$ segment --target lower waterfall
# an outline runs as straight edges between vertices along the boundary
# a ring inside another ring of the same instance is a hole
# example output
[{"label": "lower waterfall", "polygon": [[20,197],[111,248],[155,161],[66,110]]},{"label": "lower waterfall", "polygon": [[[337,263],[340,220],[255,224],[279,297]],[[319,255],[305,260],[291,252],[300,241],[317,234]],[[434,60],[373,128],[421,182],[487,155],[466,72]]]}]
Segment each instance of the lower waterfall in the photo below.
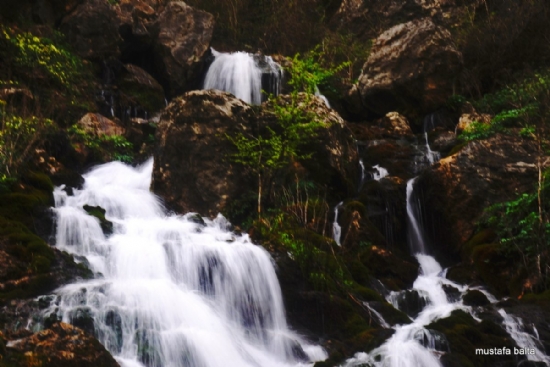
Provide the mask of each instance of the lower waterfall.
[{"label": "lower waterfall", "polygon": [[[417,259],[420,266],[420,273],[411,288],[421,294],[426,302],[419,314],[414,318],[410,324],[394,326],[395,333],[380,346],[367,353],[361,352],[346,361],[344,367],[441,367],[440,356],[448,351],[448,344],[443,334],[425,327],[434,321],[450,316],[454,310],[462,310],[472,315],[473,319],[480,320],[472,307],[464,305],[462,298],[469,290],[474,289],[482,291],[493,305],[499,301],[486,290],[458,284],[446,278],[446,272],[434,258],[426,253],[426,241],[418,214],[420,212],[418,200],[414,200],[414,185],[417,177],[408,181],[406,191],[408,234],[411,252]],[[503,310],[499,308],[498,312],[504,319],[503,327],[520,348],[527,348],[535,352],[526,358],[534,362],[540,362],[550,366],[550,358],[543,352],[544,348],[536,336],[523,331],[521,319],[509,315]],[[450,286],[458,290],[460,295],[454,299],[449,299],[443,287]],[[397,300],[401,292],[391,292],[386,299],[398,309]]]},{"label": "lower waterfall", "polygon": [[[153,163],[152,159],[137,169],[115,161],[98,167],[85,175],[85,186],[70,196],[60,187],[54,191],[57,232],[56,246],[87,262],[95,275],[95,279],[71,284],[56,290],[57,296],[47,312],[69,323],[84,316],[92,320],[96,336],[123,367],[273,367],[304,366],[327,357],[320,346],[311,345],[287,328],[281,292],[271,258],[264,249],[251,243],[247,235],[238,236],[228,230],[229,224],[221,215],[211,221],[192,214],[181,216],[167,214],[160,202],[149,190]],[[83,209],[84,205],[99,206],[106,210],[105,218],[113,223],[113,233],[105,236],[98,220]]]}]

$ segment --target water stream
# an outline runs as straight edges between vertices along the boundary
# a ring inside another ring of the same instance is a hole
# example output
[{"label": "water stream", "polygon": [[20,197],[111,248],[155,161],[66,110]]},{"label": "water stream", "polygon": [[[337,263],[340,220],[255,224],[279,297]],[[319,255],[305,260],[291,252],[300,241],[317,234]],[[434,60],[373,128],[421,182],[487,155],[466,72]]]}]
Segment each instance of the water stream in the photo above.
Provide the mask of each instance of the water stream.
[{"label": "water stream", "polygon": [[224,53],[218,52],[212,49],[214,60],[210,66],[205,77],[203,89],[216,89],[228,92],[248,103],[258,105],[262,103],[263,96],[262,89],[267,93],[276,95],[280,93],[283,70],[270,56],[256,55],[244,52]]},{"label": "water stream", "polygon": [[[57,247],[84,259],[96,275],[94,280],[75,282],[56,291],[58,296],[47,312],[55,314],[65,322],[73,322],[76,318],[88,317],[92,322],[98,339],[115,357],[122,367],[283,367],[307,365],[327,357],[320,347],[310,344],[287,328],[280,289],[271,258],[264,249],[251,243],[247,235],[238,236],[227,230],[229,223],[220,215],[215,220],[202,219],[192,213],[182,216],[167,214],[157,197],[149,192],[153,164],[151,160],[141,167],[133,168],[116,161],[97,167],[85,175],[85,186],[70,196],[60,187],[55,190],[57,225]],[[83,209],[83,205],[100,206],[106,210],[106,218],[114,224],[113,234],[105,236],[97,220]]]},{"label": "water stream", "polygon": [[[471,288],[458,284],[446,279],[446,273],[435,259],[426,253],[425,239],[419,215],[418,201],[414,199],[414,185],[416,178],[407,181],[407,203],[408,235],[410,239],[411,253],[415,254],[420,266],[420,273],[413,285],[412,290],[418,292],[425,302],[422,309],[409,325],[394,325],[395,333],[383,344],[368,353],[363,352],[358,353],[344,364],[345,367],[363,366],[386,367],[441,367],[439,357],[444,353],[449,352],[448,344],[443,334],[425,328],[432,322],[449,316],[455,310],[462,310],[471,314],[475,319],[479,320],[472,308],[463,304],[462,298],[467,291],[479,288]],[[528,360],[546,363],[550,367],[550,358],[541,351],[542,347],[536,336],[526,332],[522,326],[521,319],[507,314],[503,309],[497,310],[504,319],[504,328],[520,348],[528,348],[536,352],[527,356]],[[460,296],[450,300],[443,288],[444,284],[459,290]],[[391,292],[388,296],[388,301],[398,308],[397,300],[400,296],[399,292]],[[488,292],[483,290],[492,304],[499,301]]]}]

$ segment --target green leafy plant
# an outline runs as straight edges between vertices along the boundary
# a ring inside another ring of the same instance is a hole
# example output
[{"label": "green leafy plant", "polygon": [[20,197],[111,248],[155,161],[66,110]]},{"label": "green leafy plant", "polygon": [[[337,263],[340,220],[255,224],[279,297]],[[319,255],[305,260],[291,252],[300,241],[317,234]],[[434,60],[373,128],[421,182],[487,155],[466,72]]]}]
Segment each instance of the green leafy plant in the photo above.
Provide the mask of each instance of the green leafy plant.
[{"label": "green leafy plant", "polygon": [[293,91],[287,96],[270,97],[267,105],[276,117],[276,123],[271,126],[258,126],[254,132],[248,133],[241,133],[234,136],[226,135],[233,144],[237,151],[230,157],[233,162],[241,164],[251,170],[258,178],[258,191],[257,212],[261,216],[263,188],[270,183],[276,171],[288,165],[293,161],[309,159],[313,153],[303,150],[304,145],[316,137],[319,129],[328,127],[327,122],[311,111],[314,105],[313,96],[319,83],[321,83],[336,72],[338,68],[327,70],[321,67],[313,58],[316,53],[312,52],[309,56],[303,59],[297,55],[291,60],[289,85],[293,86]]},{"label": "green leafy plant", "polygon": [[[35,68],[41,70],[55,82],[61,85],[69,87],[77,79],[84,68],[81,60],[60,44],[48,38],[42,37],[38,37],[28,32],[17,32],[16,30],[2,26],[0,30],[2,37],[11,44],[15,55],[15,60],[20,66],[33,69]],[[54,33],[54,37],[59,39],[63,36],[58,33]]]},{"label": "green leafy plant", "polygon": [[35,116],[23,117],[10,113],[6,112],[5,105],[5,101],[0,100],[0,182],[4,182],[16,176],[23,165],[30,158],[34,148],[40,145],[47,130],[53,126],[53,121]]},{"label": "green leafy plant", "polygon": [[89,133],[85,130],[77,125],[74,125],[67,130],[73,142],[81,143],[93,152],[98,153],[110,159],[130,163],[134,161],[133,144],[127,140],[123,135],[97,135]]}]

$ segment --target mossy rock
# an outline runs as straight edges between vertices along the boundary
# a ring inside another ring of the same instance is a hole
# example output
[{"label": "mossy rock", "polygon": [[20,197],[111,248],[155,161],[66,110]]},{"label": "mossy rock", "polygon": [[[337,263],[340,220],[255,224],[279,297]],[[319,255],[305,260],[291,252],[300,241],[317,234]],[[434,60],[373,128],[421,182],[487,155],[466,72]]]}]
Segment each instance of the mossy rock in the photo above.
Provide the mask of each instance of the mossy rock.
[{"label": "mossy rock", "polygon": [[469,261],[475,247],[480,245],[492,243],[496,240],[496,233],[491,229],[483,229],[475,234],[466,242],[465,242],[461,248],[461,254],[463,261]]},{"label": "mossy rock", "polygon": [[84,205],[83,208],[88,214],[98,219],[101,227],[103,231],[106,235],[108,235],[112,234],[113,230],[113,223],[106,219],[105,216],[106,210],[98,206],[96,206]]},{"label": "mossy rock", "polygon": [[363,250],[359,254],[361,262],[369,269],[376,278],[380,280],[388,287],[392,290],[399,290],[411,287],[418,274],[418,265],[413,257],[397,256],[389,249],[377,246],[373,246]]},{"label": "mossy rock", "polygon": [[447,279],[455,282],[461,284],[469,284],[473,282],[475,273],[473,267],[467,264],[462,263],[457,265],[450,267],[447,273]]},{"label": "mossy rock", "polygon": [[510,295],[515,298],[522,292],[522,282],[526,277],[526,270],[518,266],[516,262],[508,256],[504,256],[500,251],[500,245],[495,243],[476,246],[472,253],[472,259],[477,273],[485,283],[500,295]]},{"label": "mossy rock", "polygon": [[461,151],[468,143],[469,142],[461,142],[463,143],[456,144],[450,151],[447,155],[447,156],[451,156]]},{"label": "mossy rock", "polygon": [[447,360],[461,361],[461,365],[466,366],[482,366],[505,365],[510,362],[516,362],[514,356],[495,356],[475,355],[476,348],[499,348],[506,347],[512,349],[515,345],[512,340],[504,333],[497,331],[494,324],[488,321],[486,322],[478,323],[468,314],[461,310],[454,310],[449,317],[438,320],[426,326],[426,328],[437,330],[445,334],[449,343],[451,351]]},{"label": "mossy rock", "polygon": [[21,176],[21,181],[26,184],[30,185],[42,191],[49,192],[53,192],[54,187],[52,182],[50,178],[46,174],[37,172],[30,171]]},{"label": "mossy rock", "polygon": [[483,306],[490,304],[490,302],[485,295],[481,291],[477,290],[469,290],[463,297],[463,302],[465,305],[478,307]]},{"label": "mossy rock", "polygon": [[546,290],[546,291],[537,294],[535,293],[531,293],[525,294],[523,298],[522,297],[522,301],[532,303],[544,302],[542,303],[550,302],[550,290]]},{"label": "mossy rock", "polygon": [[57,284],[55,279],[52,275],[48,274],[40,274],[35,276],[30,277],[26,282],[22,282],[14,289],[7,292],[0,292],[0,301],[4,301],[14,299],[25,299],[35,297],[39,295],[46,294],[56,288]]},{"label": "mossy rock", "polygon": [[58,171],[53,175],[51,177],[52,182],[57,186],[65,185],[69,187],[77,189],[81,189],[84,183],[84,178],[77,172],[73,170],[67,169],[66,168]]}]

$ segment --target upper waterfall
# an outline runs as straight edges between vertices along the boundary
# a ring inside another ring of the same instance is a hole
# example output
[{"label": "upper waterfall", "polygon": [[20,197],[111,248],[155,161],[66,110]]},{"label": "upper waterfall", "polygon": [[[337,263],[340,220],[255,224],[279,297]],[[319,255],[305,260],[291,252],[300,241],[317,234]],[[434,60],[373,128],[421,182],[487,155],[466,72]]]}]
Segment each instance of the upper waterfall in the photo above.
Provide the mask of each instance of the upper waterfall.
[{"label": "upper waterfall", "polygon": [[283,72],[281,67],[271,57],[267,56],[243,52],[225,53],[218,52],[212,49],[214,60],[210,66],[205,78],[203,88],[206,89],[216,89],[228,92],[233,94],[237,97],[250,104],[261,104],[263,96],[262,91],[267,93],[276,95],[280,93]]}]

